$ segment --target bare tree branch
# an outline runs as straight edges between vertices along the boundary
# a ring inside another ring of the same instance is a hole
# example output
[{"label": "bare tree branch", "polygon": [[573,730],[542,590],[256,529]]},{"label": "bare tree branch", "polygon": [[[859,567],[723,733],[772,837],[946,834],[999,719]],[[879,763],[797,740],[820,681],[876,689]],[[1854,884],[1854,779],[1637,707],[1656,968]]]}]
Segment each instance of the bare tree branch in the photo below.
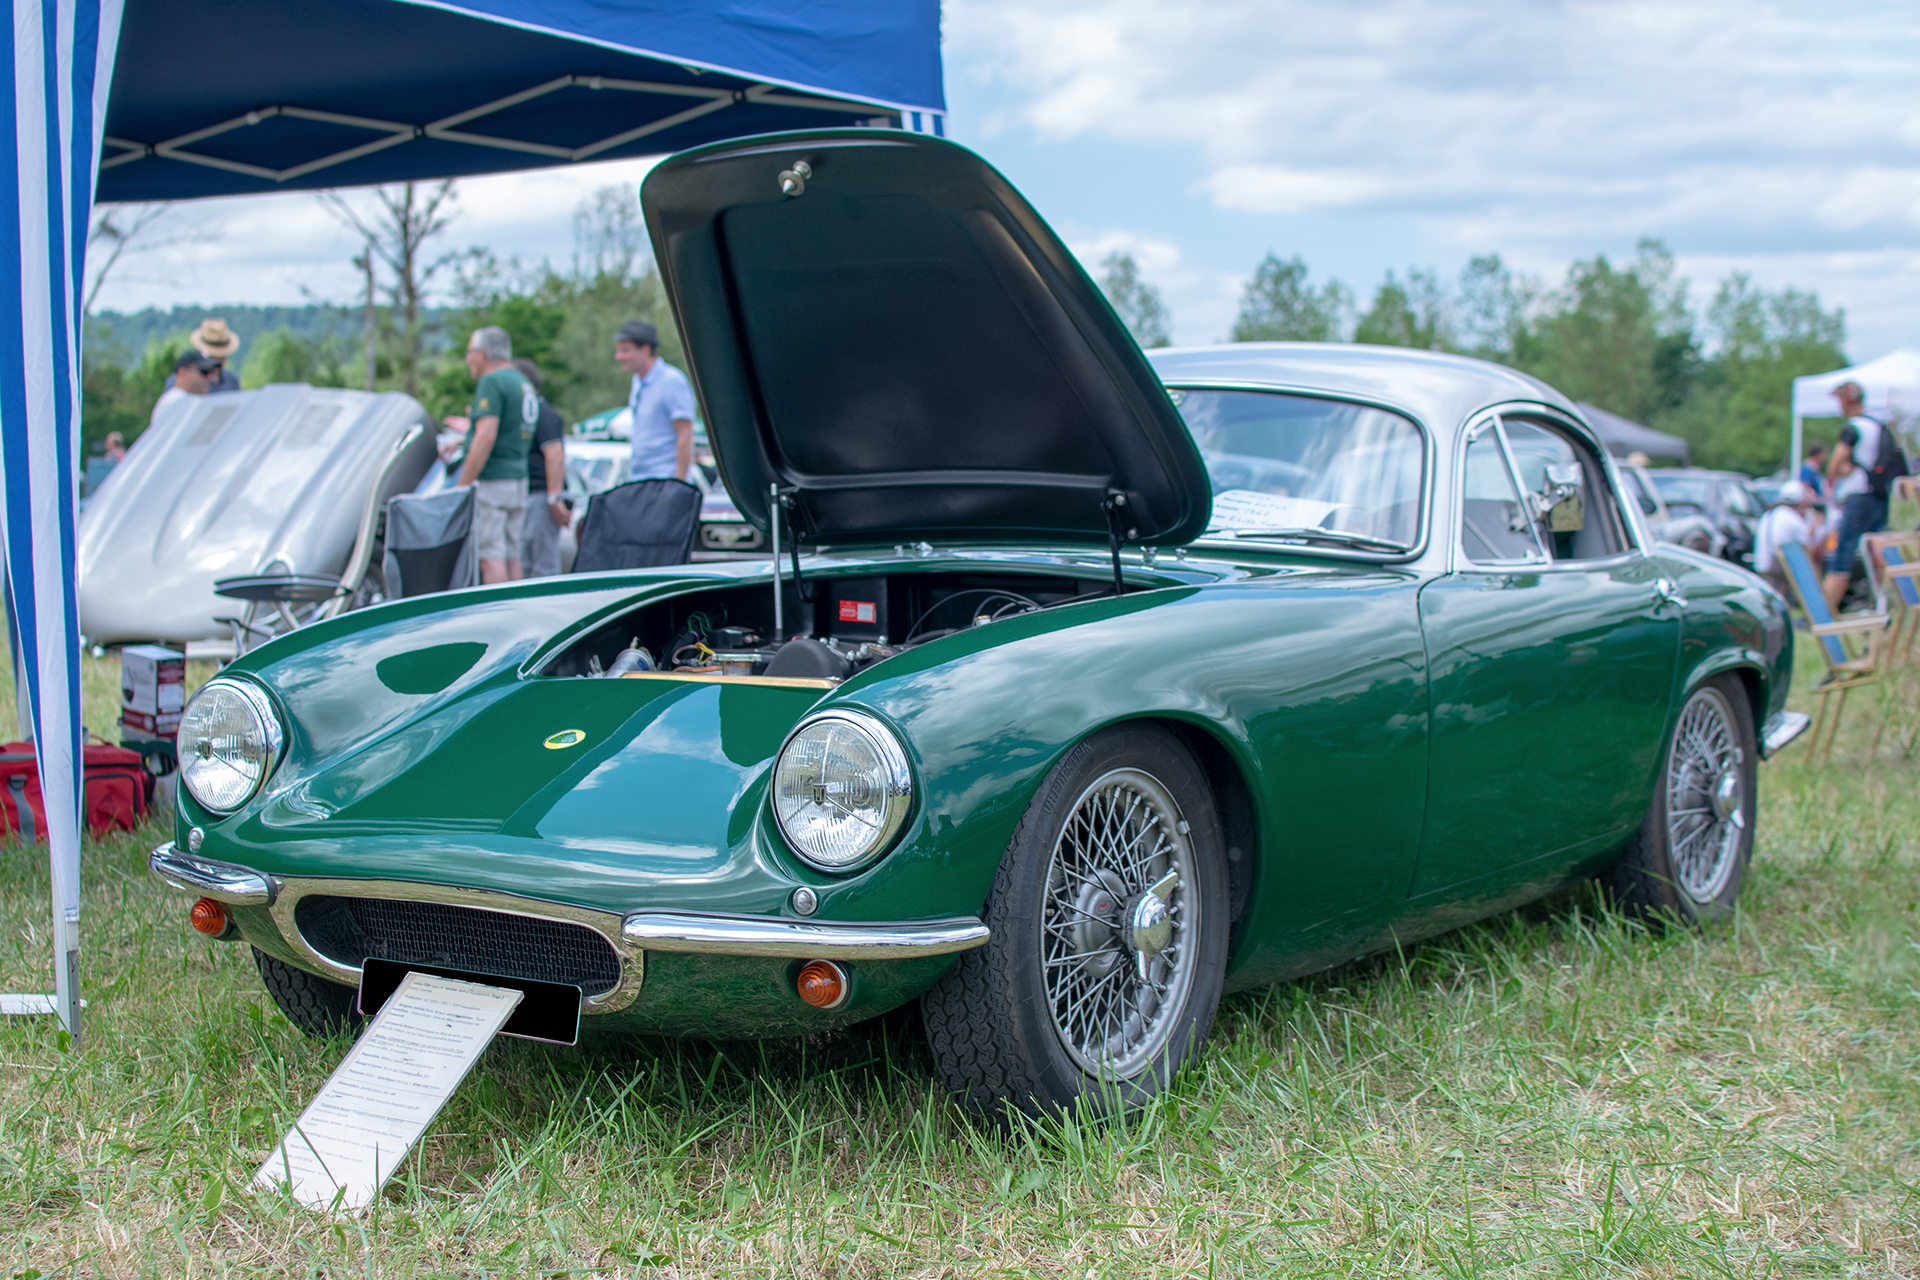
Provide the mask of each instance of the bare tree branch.
[{"label": "bare tree branch", "polygon": [[[142,252],[180,241],[154,242],[146,234],[172,207],[172,201],[140,205],[106,206],[95,211],[87,242],[87,257],[93,258],[97,246],[110,245],[111,249],[98,267],[83,304],[83,317],[92,314],[101,291],[115,267],[127,252]],[[141,244],[144,236],[149,243]]]},{"label": "bare tree branch", "polygon": [[338,192],[320,193],[320,203],[330,214],[364,240],[369,258],[365,270],[371,275],[371,260],[377,258],[393,277],[387,291],[400,325],[400,366],[404,388],[411,396],[419,393],[419,371],[425,336],[420,315],[428,286],[434,275],[458,255],[448,254],[428,263],[421,260],[424,245],[444,230],[457,214],[454,181],[448,180],[433,184],[411,182],[373,189],[377,210],[364,213]]}]

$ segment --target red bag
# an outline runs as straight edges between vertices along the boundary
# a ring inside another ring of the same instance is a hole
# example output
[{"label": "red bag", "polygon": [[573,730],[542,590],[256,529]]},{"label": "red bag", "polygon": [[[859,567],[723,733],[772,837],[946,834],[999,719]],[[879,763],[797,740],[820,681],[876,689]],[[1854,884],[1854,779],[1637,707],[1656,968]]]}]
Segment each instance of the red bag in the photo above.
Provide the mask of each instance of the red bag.
[{"label": "red bag", "polygon": [[140,752],[102,742],[86,744],[84,752],[83,816],[87,826],[97,838],[112,829],[132,830],[137,826],[149,807],[153,796],[154,780]]},{"label": "red bag", "polygon": [[5,835],[18,835],[22,841],[31,842],[42,839],[45,831],[45,813],[38,776],[36,755],[31,743],[14,742],[0,745],[0,818],[4,819]]},{"label": "red bag", "polygon": [[[90,743],[83,750],[83,819],[96,837],[114,828],[133,830],[147,811],[154,784],[139,752],[104,743]],[[6,835],[16,835],[24,841],[44,840],[46,821],[34,750],[29,742],[0,743],[0,822]]]}]

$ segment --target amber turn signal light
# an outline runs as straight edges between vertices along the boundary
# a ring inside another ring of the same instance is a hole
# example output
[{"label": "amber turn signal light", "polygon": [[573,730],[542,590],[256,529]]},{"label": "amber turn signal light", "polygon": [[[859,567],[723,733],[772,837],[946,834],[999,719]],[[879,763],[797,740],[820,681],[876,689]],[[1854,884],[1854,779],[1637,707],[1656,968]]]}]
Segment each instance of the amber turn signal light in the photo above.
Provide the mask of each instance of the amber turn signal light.
[{"label": "amber turn signal light", "polygon": [[190,912],[190,922],[195,930],[210,937],[217,938],[224,936],[231,926],[231,919],[224,905],[214,899],[203,897],[194,903]]},{"label": "amber turn signal light", "polygon": [[846,1001],[850,990],[848,975],[838,964],[824,960],[811,960],[802,966],[797,977],[797,991],[803,1001],[816,1008],[827,1009],[837,1008]]}]

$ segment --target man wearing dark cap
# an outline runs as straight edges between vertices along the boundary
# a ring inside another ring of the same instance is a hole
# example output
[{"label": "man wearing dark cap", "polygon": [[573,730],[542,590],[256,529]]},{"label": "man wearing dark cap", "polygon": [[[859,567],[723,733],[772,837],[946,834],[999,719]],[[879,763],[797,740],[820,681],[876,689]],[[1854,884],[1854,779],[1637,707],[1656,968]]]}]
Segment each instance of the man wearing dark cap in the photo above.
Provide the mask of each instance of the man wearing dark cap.
[{"label": "man wearing dark cap", "polygon": [[172,382],[162,393],[156,402],[150,418],[150,425],[156,423],[169,406],[189,396],[205,395],[209,392],[223,369],[223,362],[196,349],[190,348],[177,359]]},{"label": "man wearing dark cap", "polygon": [[659,477],[686,479],[692,462],[693,392],[684,373],[658,357],[659,335],[653,323],[635,319],[622,324],[616,336],[615,358],[620,367],[632,375],[629,405],[631,412],[631,478],[636,480]]}]

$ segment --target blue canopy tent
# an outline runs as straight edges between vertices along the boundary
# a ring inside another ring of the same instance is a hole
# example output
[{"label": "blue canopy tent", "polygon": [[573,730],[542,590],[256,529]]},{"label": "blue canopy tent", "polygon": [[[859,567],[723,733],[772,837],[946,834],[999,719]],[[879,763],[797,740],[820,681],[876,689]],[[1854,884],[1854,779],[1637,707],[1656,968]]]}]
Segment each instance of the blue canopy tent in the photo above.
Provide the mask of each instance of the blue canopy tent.
[{"label": "blue canopy tent", "polygon": [[74,572],[75,480],[84,250],[93,203],[300,190],[481,174],[654,154],[750,133],[850,123],[944,133],[937,0],[228,0],[13,0],[6,50],[14,72],[0,170],[11,178],[18,218],[0,227],[0,260],[12,285],[0,314],[0,396],[0,494],[15,642],[39,758],[52,868],[56,996],[0,998],[0,1010],[51,1009],[78,1035],[80,689]]}]

